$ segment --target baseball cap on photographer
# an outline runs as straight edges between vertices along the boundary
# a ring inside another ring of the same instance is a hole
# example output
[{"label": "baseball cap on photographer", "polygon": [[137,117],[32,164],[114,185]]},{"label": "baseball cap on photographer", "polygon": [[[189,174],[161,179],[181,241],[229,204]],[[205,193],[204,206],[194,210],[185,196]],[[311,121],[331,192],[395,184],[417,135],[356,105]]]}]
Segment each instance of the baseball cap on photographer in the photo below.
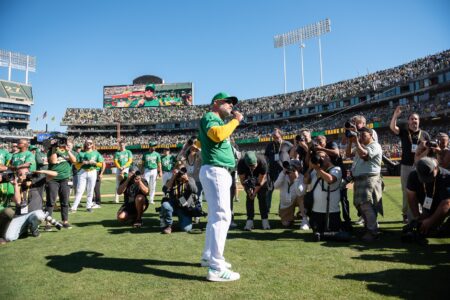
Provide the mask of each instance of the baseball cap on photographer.
[{"label": "baseball cap on photographer", "polygon": [[247,151],[244,156],[244,160],[247,166],[253,166],[257,165],[257,160],[256,153],[253,151]]},{"label": "baseball cap on photographer", "polygon": [[437,161],[434,159],[429,157],[425,157],[421,159],[417,162],[416,169],[419,180],[423,183],[432,183],[435,178],[434,171],[437,166]]},{"label": "baseball cap on photographer", "polygon": [[233,105],[235,105],[239,102],[238,101],[237,97],[233,96],[231,96],[227,93],[223,92],[219,92],[219,93],[215,95],[212,99],[211,104],[214,104],[215,101],[220,100],[231,100]]}]

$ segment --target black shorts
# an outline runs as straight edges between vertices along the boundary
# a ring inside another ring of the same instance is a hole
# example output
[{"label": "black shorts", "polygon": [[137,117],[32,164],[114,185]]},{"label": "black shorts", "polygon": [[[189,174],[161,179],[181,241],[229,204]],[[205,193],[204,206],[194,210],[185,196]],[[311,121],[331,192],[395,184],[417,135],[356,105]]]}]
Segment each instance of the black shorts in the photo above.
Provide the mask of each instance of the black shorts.
[{"label": "black shorts", "polygon": [[[125,212],[130,216],[133,216],[137,214],[137,212],[134,200],[123,204],[120,208],[119,207],[118,213]],[[145,195],[142,195],[145,197],[144,208],[144,212],[146,211],[149,205],[149,201]],[[141,195],[143,194],[138,194]]]}]

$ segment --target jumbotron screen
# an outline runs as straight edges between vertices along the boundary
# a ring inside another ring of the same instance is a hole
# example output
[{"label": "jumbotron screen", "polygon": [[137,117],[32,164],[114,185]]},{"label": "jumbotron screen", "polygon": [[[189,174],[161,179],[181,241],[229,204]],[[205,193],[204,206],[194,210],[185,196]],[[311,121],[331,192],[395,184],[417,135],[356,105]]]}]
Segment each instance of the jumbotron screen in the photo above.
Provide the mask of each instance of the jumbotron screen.
[{"label": "jumbotron screen", "polygon": [[174,83],[172,84],[158,84],[134,85],[104,86],[103,94],[104,108],[125,108],[148,107],[174,106],[187,105],[193,105],[193,87],[192,83]]}]

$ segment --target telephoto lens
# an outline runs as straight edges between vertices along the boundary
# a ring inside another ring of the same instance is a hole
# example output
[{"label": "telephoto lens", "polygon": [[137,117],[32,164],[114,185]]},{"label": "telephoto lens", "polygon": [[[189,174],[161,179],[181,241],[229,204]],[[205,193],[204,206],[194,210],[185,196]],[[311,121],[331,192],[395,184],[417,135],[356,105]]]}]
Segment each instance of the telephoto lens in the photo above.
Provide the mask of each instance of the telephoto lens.
[{"label": "telephoto lens", "polygon": [[50,223],[54,226],[60,231],[63,226],[63,224],[62,224],[53,218],[51,218],[53,217],[49,215],[45,217],[45,221],[49,222]]}]

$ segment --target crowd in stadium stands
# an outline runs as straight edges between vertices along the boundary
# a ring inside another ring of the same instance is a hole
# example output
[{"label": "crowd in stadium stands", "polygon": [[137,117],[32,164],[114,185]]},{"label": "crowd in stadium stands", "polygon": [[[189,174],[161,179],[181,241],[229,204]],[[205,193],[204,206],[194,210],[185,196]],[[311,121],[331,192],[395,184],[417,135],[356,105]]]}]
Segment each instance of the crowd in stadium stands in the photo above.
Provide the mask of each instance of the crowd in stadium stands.
[{"label": "crowd in stadium stands", "polygon": [[[388,87],[441,70],[450,68],[450,49],[443,52],[413,61],[404,65],[355,78],[324,86],[287,94],[251,99],[239,103],[236,107],[246,115],[252,115],[260,113],[278,111],[332,101],[358,95],[363,95],[373,91],[382,90]],[[119,121],[123,123],[136,124],[143,123],[152,124],[175,121],[186,121],[199,119],[208,108],[206,104],[196,106],[189,106],[173,108],[152,108],[151,110],[142,108],[114,109],[90,109],[68,108],[62,120],[63,124],[72,125],[83,124],[112,124]]]},{"label": "crowd in stadium stands", "polygon": [[20,129],[12,128],[11,130],[7,129],[0,129],[0,136],[4,136],[8,137],[13,136],[28,137],[32,137],[33,135],[33,131],[30,129]]}]

